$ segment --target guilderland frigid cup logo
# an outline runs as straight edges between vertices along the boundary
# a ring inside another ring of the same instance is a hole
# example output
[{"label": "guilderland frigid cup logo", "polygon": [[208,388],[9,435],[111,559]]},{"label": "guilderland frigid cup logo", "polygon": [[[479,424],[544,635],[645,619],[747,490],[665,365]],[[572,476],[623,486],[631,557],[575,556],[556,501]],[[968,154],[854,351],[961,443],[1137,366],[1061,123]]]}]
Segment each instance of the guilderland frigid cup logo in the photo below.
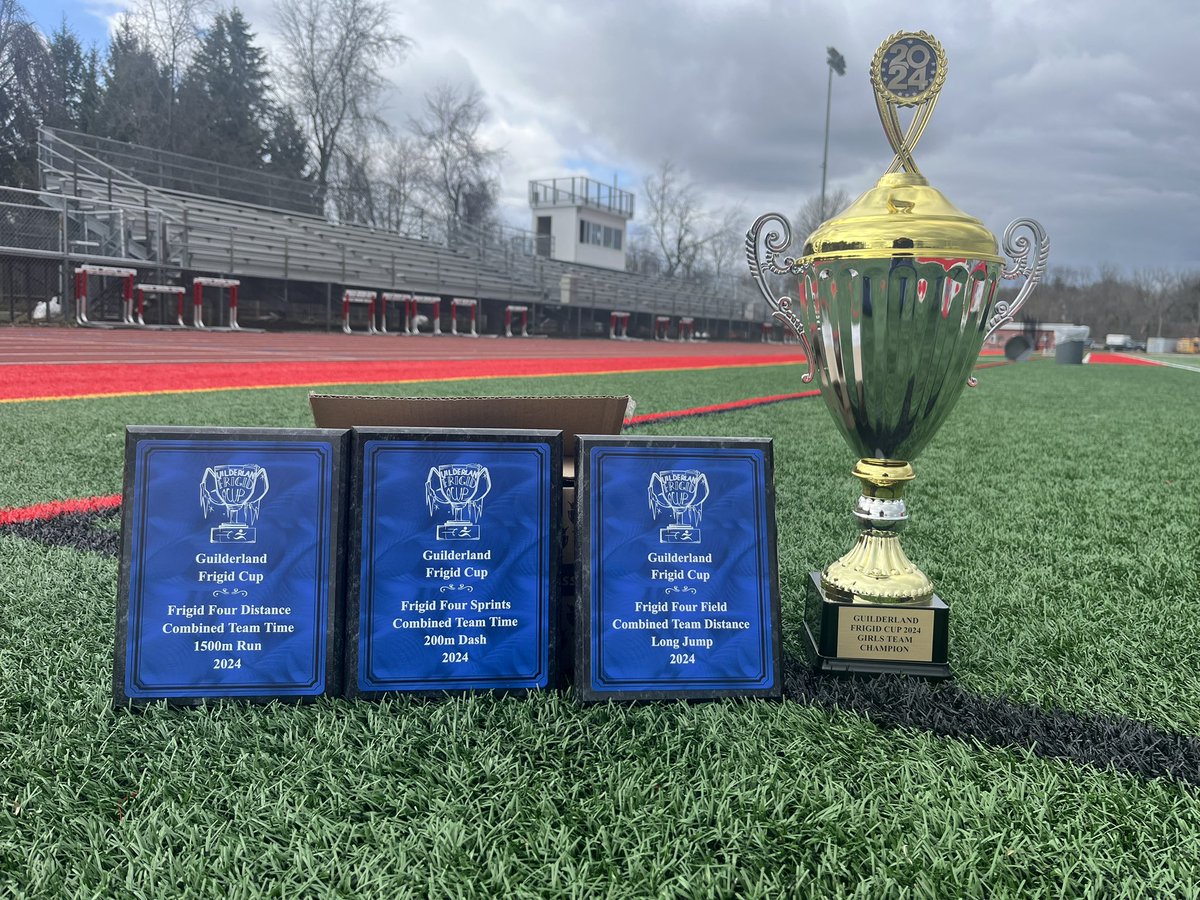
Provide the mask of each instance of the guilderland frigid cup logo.
[{"label": "guilderland frigid cup logo", "polygon": [[201,507],[206,520],[210,511],[216,508],[224,509],[227,521],[210,530],[210,542],[251,544],[256,542],[256,530],[253,526],[259,517],[261,503],[270,488],[267,471],[257,464],[226,464],[205,468],[200,487]]},{"label": "guilderland frigid cup logo", "polygon": [[436,527],[437,540],[480,540],[479,522],[483,512],[483,501],[493,487],[487,467],[479,464],[452,464],[430,467],[425,486],[427,507],[431,516],[435,516],[439,508],[449,509],[450,518]]},{"label": "guilderland frigid cup logo", "polygon": [[653,518],[657,520],[659,513],[669,511],[673,517],[673,522],[659,531],[660,543],[699,543],[701,539],[700,523],[703,511],[702,507],[709,495],[709,485],[705,474],[697,470],[665,470],[652,474],[648,486],[649,504]]}]

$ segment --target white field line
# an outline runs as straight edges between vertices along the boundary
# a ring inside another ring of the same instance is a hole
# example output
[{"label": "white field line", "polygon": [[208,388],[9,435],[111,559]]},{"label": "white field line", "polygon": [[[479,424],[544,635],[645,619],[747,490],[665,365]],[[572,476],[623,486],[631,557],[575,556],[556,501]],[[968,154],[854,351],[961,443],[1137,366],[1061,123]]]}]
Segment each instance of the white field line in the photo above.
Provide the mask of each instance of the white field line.
[{"label": "white field line", "polygon": [[1132,356],[1128,354],[1116,353],[1114,355],[1139,363],[1149,362],[1156,365],[1200,373],[1200,367],[1192,366],[1160,360],[1148,359],[1144,357]]},{"label": "white field line", "polygon": [[1161,365],[1172,368],[1198,373],[1200,373],[1200,367],[1158,360],[1157,362]]}]

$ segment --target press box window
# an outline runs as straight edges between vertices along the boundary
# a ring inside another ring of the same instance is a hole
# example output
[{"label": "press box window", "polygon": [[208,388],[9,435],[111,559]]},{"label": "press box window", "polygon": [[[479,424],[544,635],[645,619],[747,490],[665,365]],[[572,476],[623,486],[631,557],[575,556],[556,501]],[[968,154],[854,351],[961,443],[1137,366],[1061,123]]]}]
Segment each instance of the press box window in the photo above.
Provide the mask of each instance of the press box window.
[{"label": "press box window", "polygon": [[590,244],[617,250],[621,250],[622,238],[622,233],[620,229],[602,225],[581,219],[579,240],[581,244]]}]

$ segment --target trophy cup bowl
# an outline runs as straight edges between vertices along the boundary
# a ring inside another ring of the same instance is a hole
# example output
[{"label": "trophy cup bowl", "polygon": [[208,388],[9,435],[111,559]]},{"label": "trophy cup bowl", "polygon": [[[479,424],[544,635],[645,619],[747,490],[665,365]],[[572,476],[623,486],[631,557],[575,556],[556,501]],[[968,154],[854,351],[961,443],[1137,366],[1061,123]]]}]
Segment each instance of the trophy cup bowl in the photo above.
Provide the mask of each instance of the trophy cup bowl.
[{"label": "trophy cup bowl", "polygon": [[[809,366],[804,382],[817,377],[825,405],[859,461],[852,472],[863,486],[854,510],[861,531],[852,550],[822,570],[817,587],[819,609],[808,618],[819,669],[830,671],[903,671],[934,677],[948,677],[945,655],[948,612],[929,579],[903,552],[898,536],[908,518],[903,491],[914,475],[911,463],[937,432],[966,386],[985,338],[1015,315],[1041,278],[1049,251],[1045,231],[1032,219],[1018,219],[1005,230],[1003,245],[1013,264],[1006,269],[995,237],[975,218],[958,209],[919,172],[911,156],[945,78],[945,56],[936,40],[922,32],[900,32],[888,38],[874,56],[872,75],[879,112],[896,158],[877,184],[807,238],[799,257],[778,258],[792,244],[791,226],[774,212],[758,218],[747,235],[747,255],[753,277],[776,316],[802,341]],[[798,303],[771,290],[769,275],[797,278]],[[1023,276],[1026,280],[1012,302],[998,297],[999,279]],[[897,106],[919,106],[906,133],[900,128]]]}]

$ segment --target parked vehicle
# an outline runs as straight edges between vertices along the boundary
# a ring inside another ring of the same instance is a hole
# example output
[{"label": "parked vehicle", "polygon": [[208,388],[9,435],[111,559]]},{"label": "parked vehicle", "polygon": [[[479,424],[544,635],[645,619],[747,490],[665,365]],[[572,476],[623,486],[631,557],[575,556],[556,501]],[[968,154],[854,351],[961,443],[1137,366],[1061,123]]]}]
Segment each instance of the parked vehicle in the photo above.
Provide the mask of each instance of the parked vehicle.
[{"label": "parked vehicle", "polygon": [[1105,348],[1109,350],[1128,351],[1145,351],[1147,345],[1143,342],[1135,341],[1131,335],[1127,334],[1113,333],[1108,333],[1105,339]]}]

